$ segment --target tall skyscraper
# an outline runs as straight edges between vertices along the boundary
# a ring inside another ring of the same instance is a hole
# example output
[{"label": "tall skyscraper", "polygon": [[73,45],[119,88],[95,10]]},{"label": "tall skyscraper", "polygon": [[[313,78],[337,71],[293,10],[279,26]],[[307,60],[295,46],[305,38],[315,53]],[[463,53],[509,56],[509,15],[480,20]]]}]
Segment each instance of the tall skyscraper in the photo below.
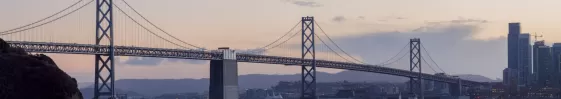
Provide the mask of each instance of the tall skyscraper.
[{"label": "tall skyscraper", "polygon": [[552,66],[553,66],[557,69],[556,72],[557,73],[555,78],[557,78],[557,82],[555,83],[557,87],[561,87],[561,43],[554,43],[552,46],[551,50],[552,52]]},{"label": "tall skyscraper", "polygon": [[517,78],[518,71],[515,69],[505,68],[503,71],[503,84],[511,86],[509,85],[513,85],[516,86],[517,81],[516,77]]},{"label": "tall skyscraper", "polygon": [[535,43],[534,41],[533,50],[533,55],[532,53],[533,57],[533,69],[532,69],[534,74],[537,74],[538,72],[537,65],[538,67],[537,62],[538,64],[537,60],[540,59],[536,56],[538,56],[538,50],[537,50],[539,46],[545,46],[545,42],[543,41],[536,41]]},{"label": "tall skyscraper", "polygon": [[434,91],[435,89],[435,82],[433,81],[427,80],[423,80],[424,87],[424,91]]},{"label": "tall skyscraper", "polygon": [[519,51],[518,50],[518,46],[520,31],[520,23],[509,23],[508,43],[508,68],[513,69],[518,69],[519,66],[517,65],[519,64],[518,59],[519,54],[518,56]]},{"label": "tall skyscraper", "polygon": [[509,94],[510,93],[514,95],[520,89],[519,87],[522,80],[518,78],[522,77],[522,74],[518,72],[520,67],[520,54],[521,52],[519,48],[520,38],[520,34],[521,30],[520,27],[520,23],[509,23],[508,44],[508,68],[506,68],[503,72],[503,76],[506,77],[504,81],[504,83],[508,86],[509,86],[507,90],[510,90]]},{"label": "tall skyscraper", "polygon": [[538,69],[535,73],[537,79],[537,83],[536,83],[538,87],[558,87],[558,84],[555,84],[558,82],[556,74],[558,74],[558,68],[552,65],[552,58],[551,47],[544,45],[544,41],[538,41],[534,46],[534,69]]},{"label": "tall skyscraper", "polygon": [[506,68],[503,71],[503,83],[506,87],[506,92],[510,95],[517,95],[517,94],[519,90],[518,84],[517,83],[518,79],[517,75],[519,74],[517,70],[516,69]]},{"label": "tall skyscraper", "polygon": [[552,55],[553,59],[552,57],[553,61],[552,59],[553,62],[552,62],[554,66],[559,67],[561,67],[561,43],[554,43],[552,47]]},{"label": "tall skyscraper", "polygon": [[520,86],[528,86],[531,80],[529,79],[532,71],[531,68],[531,60],[532,62],[531,54],[530,35],[531,34],[525,33],[524,34],[520,34],[518,40],[519,40],[518,45],[518,52],[519,50],[518,57],[519,58],[518,61],[518,84]]},{"label": "tall skyscraper", "polygon": [[[449,87],[448,83],[440,82],[434,82],[434,85],[436,92],[441,93],[449,94]],[[449,76],[443,73],[436,73],[435,75],[440,76],[447,77]]]}]

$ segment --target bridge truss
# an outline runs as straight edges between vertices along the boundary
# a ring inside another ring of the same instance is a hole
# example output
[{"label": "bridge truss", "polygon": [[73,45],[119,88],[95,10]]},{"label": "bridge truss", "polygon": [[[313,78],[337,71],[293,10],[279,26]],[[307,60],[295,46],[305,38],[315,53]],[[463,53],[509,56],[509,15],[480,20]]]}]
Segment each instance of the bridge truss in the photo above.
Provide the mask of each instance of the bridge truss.
[{"label": "bridge truss", "polygon": [[[166,49],[160,48],[130,47],[132,46],[114,46],[115,56],[129,56],[146,57],[169,58],[185,59],[206,60],[222,60],[222,53],[218,52],[197,50]],[[406,70],[396,69],[382,66],[361,64],[346,62],[320,60],[316,60],[317,67],[339,69],[369,72],[386,74],[407,77],[411,77],[415,78],[421,75],[422,79],[435,81],[456,84],[457,84],[459,79],[445,76],[441,76],[423,73],[413,72]],[[82,44],[64,43],[28,42],[7,41],[13,47],[19,47],[24,49],[29,52],[40,53],[53,53],[76,54],[85,54],[92,55],[105,53],[109,53],[109,46],[105,45]],[[291,57],[273,56],[250,54],[243,54],[239,53],[236,57],[238,62],[261,63],[269,64],[290,65],[299,66],[312,64],[312,59],[307,59],[295,58]],[[468,80],[461,80],[461,84],[464,86],[469,86],[482,85],[482,83]]]}]

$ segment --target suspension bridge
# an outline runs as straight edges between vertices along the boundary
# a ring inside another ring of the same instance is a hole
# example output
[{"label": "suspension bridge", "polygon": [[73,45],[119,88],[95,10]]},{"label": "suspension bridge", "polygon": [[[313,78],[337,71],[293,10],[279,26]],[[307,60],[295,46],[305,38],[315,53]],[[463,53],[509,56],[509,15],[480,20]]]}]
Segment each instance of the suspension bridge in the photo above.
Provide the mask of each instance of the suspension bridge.
[{"label": "suspension bridge", "polygon": [[[351,55],[340,47],[321,27],[312,17],[304,17],[286,33],[272,42],[261,47],[240,51],[224,48],[216,50],[208,50],[182,40],[161,28],[144,16],[132,6],[124,0],[79,0],[73,4],[51,15],[34,22],[0,32],[0,37],[8,42],[10,46],[22,48],[28,52],[41,53],[82,54],[95,56],[95,73],[94,94],[96,99],[115,96],[115,87],[113,83],[115,79],[115,56],[151,57],[202,60],[210,60],[211,85],[209,89],[211,99],[234,99],[237,95],[237,63],[241,62],[301,66],[302,72],[300,95],[302,99],[312,99],[317,98],[315,82],[323,77],[316,77],[316,67],[359,71],[377,73],[408,77],[411,81],[409,87],[410,93],[423,98],[422,83],[420,79],[448,83],[456,95],[460,95],[463,86],[480,86],[481,82],[472,81],[446,76],[423,73],[421,63],[428,63],[420,52],[427,53],[419,38],[410,39],[409,43],[396,55],[390,59],[380,64],[368,64]],[[409,69],[405,70],[388,67],[409,54]],[[83,17],[94,13],[83,10],[90,8],[95,8],[95,23],[82,22]],[[430,64],[423,67],[429,67],[432,71],[437,72]],[[444,71],[437,65],[441,73]],[[51,29],[62,27],[66,29]],[[300,35],[300,40],[294,39]],[[96,39],[82,39],[94,37]],[[93,3],[96,7],[90,7]],[[405,49],[409,46],[409,52]]]}]

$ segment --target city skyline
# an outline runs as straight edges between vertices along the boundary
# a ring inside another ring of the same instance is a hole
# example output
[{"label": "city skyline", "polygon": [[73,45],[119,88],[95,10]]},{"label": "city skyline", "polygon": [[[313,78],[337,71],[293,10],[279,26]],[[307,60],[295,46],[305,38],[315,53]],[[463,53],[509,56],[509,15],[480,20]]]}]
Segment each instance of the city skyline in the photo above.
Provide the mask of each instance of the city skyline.
[{"label": "city skyline", "polygon": [[[551,29],[556,19],[551,17],[552,22],[545,22],[538,24],[544,20],[528,18],[517,18],[505,20],[496,19],[501,15],[492,16],[486,15],[492,12],[482,12],[478,14],[467,7],[461,6],[452,8],[456,10],[466,10],[450,14],[418,14],[412,9],[396,9],[404,12],[386,12],[382,10],[373,10],[382,14],[376,15],[366,11],[346,12],[350,9],[363,7],[367,9],[379,9],[365,5],[359,3],[378,4],[368,1],[345,2],[347,3],[361,5],[356,7],[334,5],[342,1],[310,1],[313,5],[302,5],[293,0],[280,1],[258,1],[273,7],[265,7],[269,12],[258,10],[247,10],[257,6],[246,1],[240,2],[222,1],[241,5],[229,5],[212,1],[182,2],[189,3],[201,3],[209,5],[216,4],[202,12],[189,10],[184,13],[171,13],[175,9],[188,9],[192,7],[183,7],[170,1],[157,2],[153,1],[131,1],[132,5],[137,5],[149,18],[154,20],[177,35],[196,44],[202,44],[206,42],[223,42],[204,47],[211,49],[221,46],[230,46],[236,48],[246,48],[261,45],[268,39],[280,35],[301,16],[305,16],[310,13],[319,18],[318,22],[326,25],[336,39],[350,46],[342,46],[366,61],[373,64],[383,61],[398,52],[392,50],[398,49],[407,42],[408,38],[419,36],[423,42],[434,55],[435,59],[444,70],[452,74],[475,74],[482,75],[492,78],[498,78],[502,76],[501,70],[507,67],[506,62],[506,28],[505,24],[517,20],[523,24],[521,32],[540,32],[548,43],[557,42],[555,38],[561,36],[554,34],[560,30]],[[124,71],[117,74],[119,78],[208,78],[208,61],[198,62],[181,62],[164,59],[160,60],[148,59],[157,64],[122,64],[116,69]],[[93,56],[51,54],[51,56],[66,70],[72,75],[91,80],[93,74],[92,70]],[[298,73],[298,67],[270,66],[241,63],[240,68],[240,74],[293,74]],[[25,20],[35,20],[59,9],[72,2],[66,1],[51,2],[37,1],[49,4],[64,5],[55,7],[39,6],[44,8],[40,13],[46,13],[35,16],[20,17]],[[427,7],[419,11],[426,12],[431,12],[439,7],[446,7],[453,6],[453,3],[441,1],[445,4],[429,7],[434,1],[425,2],[418,5],[397,3],[388,1],[386,3],[393,5]],[[28,22],[19,22],[8,20],[12,17],[25,16],[25,13],[15,12],[2,8],[1,12],[15,15],[0,20],[0,29],[6,29],[14,27],[14,23],[22,24]],[[262,16],[256,18],[251,15],[242,15],[223,18],[218,16],[232,16],[223,8],[242,6],[251,4],[252,6],[235,10],[242,13],[259,12],[265,13],[254,16]],[[27,6],[32,6],[36,4],[23,4],[31,1],[14,1],[1,4],[2,6],[17,9],[22,12],[35,13],[33,11],[23,9]],[[357,39],[373,42],[390,42],[388,43],[376,43],[366,49],[362,49],[357,45],[351,45],[362,41],[352,40]],[[210,38],[208,34],[217,34],[218,32],[226,36],[215,39],[205,40],[196,38]],[[468,51],[464,49],[469,47],[482,48],[489,48],[488,52]],[[192,25],[204,23],[196,20],[217,20],[200,26]],[[548,17],[559,16],[553,13],[557,11],[547,10],[551,12],[543,12],[540,14],[552,14]],[[496,7],[498,13],[512,6],[501,5],[505,8]],[[491,61],[476,55],[490,54]],[[387,49],[377,48],[373,45],[389,45]],[[473,5],[481,1],[465,2],[465,6]],[[150,7],[142,8],[150,5],[158,6],[170,5],[166,8]],[[289,15],[281,16],[272,12],[284,12]],[[319,69],[333,73],[341,70]],[[159,70],[151,73],[141,73],[148,70]],[[476,9],[482,9],[489,6],[482,5],[482,7],[472,7]],[[489,70],[481,70],[476,68],[490,67]],[[540,13],[532,11],[538,9],[529,9],[528,13]],[[388,36],[392,39],[376,40],[368,39],[382,39]],[[254,35],[260,37],[244,38],[249,35]],[[367,52],[373,49],[379,50],[381,52]],[[221,40],[230,37],[240,37],[227,40]],[[256,68],[265,71],[255,71],[250,68]],[[268,24],[258,21],[273,21]],[[473,15],[462,16],[462,12]],[[81,20],[91,20],[87,16]],[[263,24],[267,24],[273,26],[258,26]],[[13,7],[13,5],[24,5],[20,7]],[[87,14],[93,14],[93,12],[81,12]],[[474,70],[470,65],[477,65]],[[467,55],[474,53],[479,53],[473,56]],[[292,10],[298,13],[287,13]],[[548,3],[556,4],[556,0]],[[502,14],[509,14],[513,12],[506,12]],[[124,56],[121,60],[128,60]],[[313,10],[308,13],[304,10]],[[220,29],[214,30],[213,26]],[[270,34],[259,34],[265,32]],[[451,43],[440,43],[442,41]],[[457,42],[457,45],[450,42]],[[451,46],[451,49],[444,49]],[[201,16],[211,16],[206,18]],[[188,29],[186,34],[184,29]],[[239,43],[229,43],[234,41]],[[386,55],[382,53],[391,53]],[[446,55],[451,54],[459,56]],[[280,9],[284,7],[288,9]],[[470,59],[466,61],[458,61]]]}]

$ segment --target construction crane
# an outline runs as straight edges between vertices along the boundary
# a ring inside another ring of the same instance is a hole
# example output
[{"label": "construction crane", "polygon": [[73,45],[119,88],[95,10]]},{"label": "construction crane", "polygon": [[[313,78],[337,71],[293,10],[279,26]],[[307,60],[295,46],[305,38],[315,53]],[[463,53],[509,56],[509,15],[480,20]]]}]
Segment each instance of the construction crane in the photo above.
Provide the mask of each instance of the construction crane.
[{"label": "construction crane", "polygon": [[543,35],[539,35],[536,33],[532,34],[534,35],[530,34],[530,35],[534,37],[534,42],[535,42],[539,41],[536,39],[539,37],[543,37]]}]

